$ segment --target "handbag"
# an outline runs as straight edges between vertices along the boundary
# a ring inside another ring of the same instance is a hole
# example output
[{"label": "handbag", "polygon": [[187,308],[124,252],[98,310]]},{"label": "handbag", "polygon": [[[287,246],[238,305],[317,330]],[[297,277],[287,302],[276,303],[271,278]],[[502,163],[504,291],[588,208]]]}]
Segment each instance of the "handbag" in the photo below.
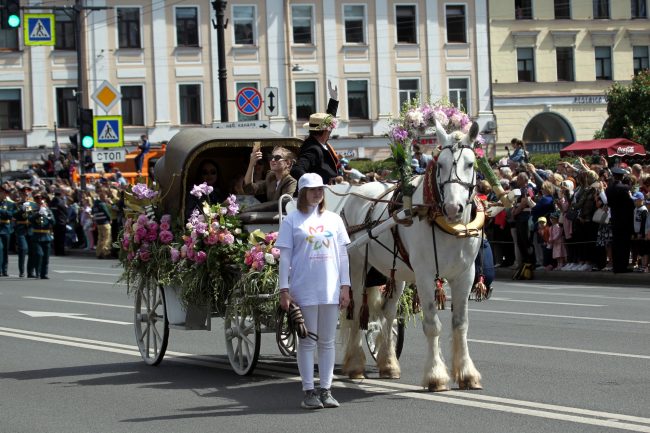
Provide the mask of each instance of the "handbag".
[{"label": "handbag", "polygon": [[594,222],[600,224],[607,224],[609,221],[609,214],[606,207],[597,208],[593,215],[592,220]]},{"label": "handbag", "polygon": [[566,213],[565,218],[571,221],[574,221],[579,218],[580,212],[580,210],[579,209],[571,208],[566,211]]}]

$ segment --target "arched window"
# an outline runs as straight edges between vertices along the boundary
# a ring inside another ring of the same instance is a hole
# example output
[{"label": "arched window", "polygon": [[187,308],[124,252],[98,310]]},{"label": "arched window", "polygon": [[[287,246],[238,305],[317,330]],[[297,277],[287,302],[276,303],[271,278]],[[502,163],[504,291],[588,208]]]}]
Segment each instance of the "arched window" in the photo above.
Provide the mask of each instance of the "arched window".
[{"label": "arched window", "polygon": [[575,141],[575,136],[569,123],[562,117],[553,113],[540,113],[531,119],[524,130],[523,139],[529,152],[536,153],[555,153],[565,146]]}]

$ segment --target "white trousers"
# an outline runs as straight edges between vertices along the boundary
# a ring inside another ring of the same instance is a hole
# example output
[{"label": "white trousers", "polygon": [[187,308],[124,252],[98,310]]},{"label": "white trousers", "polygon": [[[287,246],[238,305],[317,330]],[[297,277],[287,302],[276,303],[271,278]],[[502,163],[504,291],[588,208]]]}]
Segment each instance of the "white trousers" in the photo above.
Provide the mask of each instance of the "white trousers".
[{"label": "white trousers", "polygon": [[303,391],[315,389],[314,382],[314,352],[318,347],[318,359],[320,387],[324,389],[331,389],[335,359],[335,340],[337,324],[339,313],[339,306],[335,304],[323,304],[319,305],[301,307],[307,330],[318,335],[318,342],[308,337],[303,339],[298,338],[297,360],[302,382]]}]

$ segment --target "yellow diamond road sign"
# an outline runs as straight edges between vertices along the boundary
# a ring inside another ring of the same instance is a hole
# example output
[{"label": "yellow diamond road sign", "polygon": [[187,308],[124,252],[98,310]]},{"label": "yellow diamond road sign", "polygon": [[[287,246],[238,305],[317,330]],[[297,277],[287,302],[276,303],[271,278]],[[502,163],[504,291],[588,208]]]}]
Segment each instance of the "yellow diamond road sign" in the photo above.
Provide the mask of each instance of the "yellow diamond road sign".
[{"label": "yellow diamond road sign", "polygon": [[108,113],[112,107],[120,101],[121,95],[118,90],[107,81],[104,81],[96,90],[93,94],[92,98],[97,104],[101,108]]}]

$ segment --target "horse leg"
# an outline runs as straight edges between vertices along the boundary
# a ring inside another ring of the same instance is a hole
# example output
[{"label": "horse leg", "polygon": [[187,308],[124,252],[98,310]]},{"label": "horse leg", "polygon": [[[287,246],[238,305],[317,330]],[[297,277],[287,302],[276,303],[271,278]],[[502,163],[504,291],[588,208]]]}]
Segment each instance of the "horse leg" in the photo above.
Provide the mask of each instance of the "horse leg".
[{"label": "horse leg", "polygon": [[447,368],[442,357],[440,345],[440,335],[442,330],[442,326],[437,314],[437,309],[435,301],[435,283],[433,279],[429,277],[430,271],[425,272],[426,278],[417,279],[418,293],[423,311],[423,331],[426,337],[428,345],[428,352],[426,360],[422,385],[430,391],[436,392],[449,390],[448,383],[450,379]]},{"label": "horse leg", "polygon": [[469,354],[467,341],[468,325],[468,297],[470,292],[473,279],[473,272],[469,272],[449,283],[452,290],[453,307],[452,320],[452,349],[453,353],[452,362],[452,377],[458,384],[460,389],[482,389],[481,382],[481,374],[476,368]]},{"label": "horse leg", "polygon": [[[354,312],[352,320],[341,320],[342,332],[347,333],[345,340],[347,340],[345,354],[343,359],[342,372],[352,379],[360,379],[364,378],[366,359],[362,344],[361,335],[359,327],[359,310],[362,304],[362,298],[363,290],[362,286],[363,276],[363,259],[359,260],[356,254],[350,254],[350,275],[353,291]],[[342,316],[345,317],[345,311]]]},{"label": "horse leg", "polygon": [[404,282],[396,281],[394,291],[391,298],[386,298],[380,315],[381,321],[381,331],[378,340],[377,366],[379,371],[380,378],[393,379],[399,379],[401,376],[401,370],[395,349],[395,337],[392,332],[394,320],[395,320],[399,303],[405,284]]}]

